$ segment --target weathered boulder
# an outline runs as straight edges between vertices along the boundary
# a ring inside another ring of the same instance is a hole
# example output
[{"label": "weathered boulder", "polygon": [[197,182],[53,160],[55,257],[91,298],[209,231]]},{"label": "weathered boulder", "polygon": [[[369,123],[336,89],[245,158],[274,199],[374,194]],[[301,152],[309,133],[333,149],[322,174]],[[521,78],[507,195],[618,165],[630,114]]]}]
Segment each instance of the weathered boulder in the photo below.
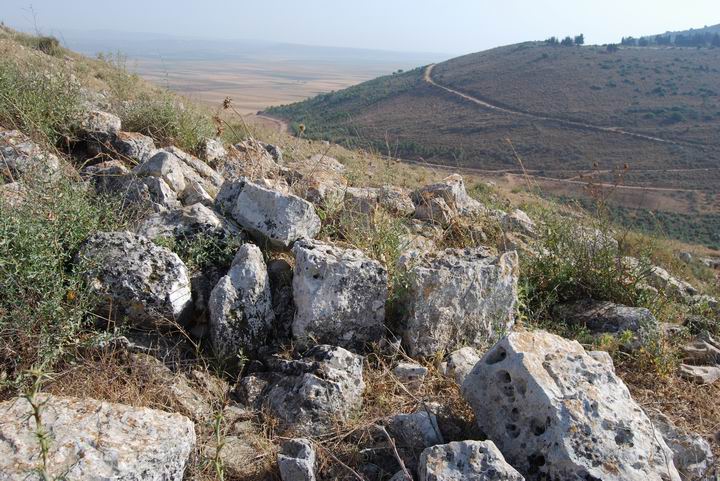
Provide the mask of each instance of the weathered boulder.
[{"label": "weathered boulder", "polygon": [[315,450],[312,444],[309,440],[302,438],[297,438],[285,442],[282,446],[281,450],[278,454],[278,465],[282,481],[315,481],[315,467],[316,457]]},{"label": "weathered boulder", "polygon": [[448,357],[447,366],[449,374],[453,375],[458,385],[462,386],[465,379],[479,361],[480,357],[477,350],[471,347],[464,347],[452,352]]},{"label": "weathered boulder", "polygon": [[698,435],[686,432],[676,426],[671,420],[661,413],[657,412],[650,414],[653,424],[658,430],[673,453],[673,461],[680,474],[683,481],[703,481],[712,479],[711,469],[713,469],[715,457],[708,442]]},{"label": "weathered boulder", "polygon": [[97,193],[103,194],[110,193],[118,193],[127,187],[130,171],[120,160],[111,160],[89,166],[82,170],[81,174],[92,183]]},{"label": "weathered boulder", "polygon": [[[463,178],[458,174],[453,174],[439,182],[418,189],[412,195],[412,199],[416,207],[415,216],[421,219],[438,221],[442,216],[469,215],[480,213],[486,210],[482,204],[468,195],[465,186]],[[438,200],[443,200],[444,206]],[[449,207],[449,211],[444,208]]]},{"label": "weathered boulder", "polygon": [[171,147],[158,151],[146,161],[134,168],[133,172],[139,177],[155,177],[164,181],[184,204],[188,205],[203,201],[209,203],[215,198],[223,182],[223,178],[205,163],[175,147]]},{"label": "weathered boulder", "polygon": [[111,141],[112,151],[122,156],[141,163],[146,161],[154,155],[157,150],[153,139],[140,133],[130,132],[117,132],[113,137]]},{"label": "weathered boulder", "polygon": [[366,187],[347,187],[345,190],[344,205],[345,209],[355,213],[371,214],[378,206],[378,189]]},{"label": "weathered boulder", "polygon": [[241,230],[237,225],[221,216],[211,209],[202,204],[198,203],[193,205],[173,210],[155,213],[144,219],[136,230],[136,233],[152,240],[162,238],[190,239],[198,235],[206,235],[221,239],[242,235]]},{"label": "weathered boulder", "polygon": [[83,269],[83,275],[93,290],[105,298],[119,319],[125,318],[132,323],[144,323],[169,319],[184,323],[192,313],[192,300],[189,277],[186,267],[177,255],[167,249],[156,245],[146,238],[127,232],[105,232],[92,235],[82,246],[76,260]]},{"label": "weathered boulder", "polygon": [[278,247],[289,247],[300,238],[313,238],[320,232],[321,222],[312,204],[296,196],[283,194],[260,186],[244,178],[237,181],[225,182],[216,200],[219,209],[235,220],[244,228],[254,235]]},{"label": "weathered boulder", "polygon": [[370,259],[359,250],[339,248],[322,242],[302,240],[296,243],[293,249],[296,259],[293,281],[293,288],[296,311],[292,327],[292,335],[302,343],[312,340],[316,342],[330,342],[345,347],[361,345],[366,342],[377,340],[383,335],[387,289],[387,272],[379,262]]},{"label": "weathered boulder", "polygon": [[201,152],[200,154],[203,160],[211,164],[227,157],[228,153],[223,144],[220,140],[207,138],[209,139],[205,139],[201,146]]},{"label": "weathered boulder", "polygon": [[10,182],[15,182],[24,178],[28,181],[50,181],[58,178],[61,166],[60,161],[57,156],[46,151],[21,132],[14,130],[9,131],[0,129],[0,179],[5,178]]},{"label": "weathered boulder", "polygon": [[720,380],[720,366],[716,365],[708,366],[698,366],[685,364],[681,364],[680,369],[680,375],[687,380],[700,384],[712,384]]},{"label": "weathered boulder", "polygon": [[244,244],[239,250],[227,275],[222,278],[212,292],[209,300],[210,322],[210,336],[214,350],[220,358],[235,359],[239,353],[252,354],[265,344],[273,326],[274,316],[269,280],[267,270],[262,253],[258,247],[252,244]]},{"label": "weathered boulder", "polygon": [[122,183],[119,191],[124,195],[125,202],[129,204],[134,204],[142,206],[149,206],[154,212],[162,212],[168,210],[180,208],[181,204],[176,194],[162,178],[149,176],[147,177],[137,177],[131,173]]},{"label": "weathered boulder", "polygon": [[429,447],[422,453],[419,471],[419,481],[524,481],[523,477],[512,466],[506,462],[501,453],[492,441],[463,441]]},{"label": "weathered boulder", "polygon": [[260,145],[264,147],[266,151],[270,154],[274,161],[280,164],[284,163],[283,162],[283,153],[281,148],[277,145],[265,143],[260,141]]},{"label": "weathered boulder", "polygon": [[[196,439],[193,423],[184,416],[146,408],[139,408],[87,399],[79,399],[50,396],[43,396],[37,401],[43,403],[40,411],[44,430],[52,435],[49,444],[47,469],[51,479],[73,479],[93,481],[118,480],[155,481],[181,481],[190,455],[195,447]],[[41,462],[41,450],[38,444],[37,428],[29,402],[22,397],[0,404],[0,480],[41,480],[37,469]]]},{"label": "weathered boulder", "polygon": [[313,348],[305,354],[302,360],[278,362],[274,367],[275,374],[263,390],[262,403],[287,427],[291,427],[300,435],[317,435],[333,427],[336,421],[346,421],[352,412],[360,407],[365,386],[363,379],[363,358],[344,349],[325,345],[320,345]]},{"label": "weathered boulder", "polygon": [[401,454],[406,458],[407,463],[414,466],[417,461],[417,457],[425,448],[439,444],[444,442],[435,414],[429,410],[422,407],[415,412],[408,414],[398,414],[388,418],[385,422],[387,430],[394,440],[397,448]]},{"label": "weathered boulder", "polygon": [[662,439],[656,435],[652,424],[641,408],[633,401],[627,388],[608,364],[598,361],[586,353],[580,344],[542,331],[512,333],[501,340],[486,354],[466,378],[462,388],[463,393],[475,412],[479,427],[497,445],[508,461],[529,480],[556,479],[576,479],[679,481],[680,477],[672,461],[672,453]]},{"label": "weathered boulder", "polygon": [[431,356],[438,352],[452,350],[462,346],[484,346],[513,326],[517,299],[518,257],[514,251],[493,257],[485,248],[467,249],[448,249],[440,252],[420,254],[416,252],[400,259],[400,268],[407,279],[407,293],[403,303],[406,314],[401,325],[403,341],[411,356]]},{"label": "weathered boulder", "polygon": [[502,216],[501,221],[502,226],[505,230],[518,233],[530,237],[534,237],[537,233],[535,224],[525,212],[519,209],[515,209],[515,210]]},{"label": "weathered boulder", "polygon": [[659,323],[649,310],[645,308],[623,306],[607,301],[597,301],[589,299],[558,305],[552,310],[555,318],[563,321],[572,326],[584,327],[592,334],[606,334],[621,335],[626,332],[632,333],[635,342],[632,344],[641,343],[659,336],[660,332]]},{"label": "weathered boulder", "polygon": [[428,373],[428,369],[420,364],[407,362],[400,362],[393,370],[393,374],[401,383],[415,383],[422,382]]},{"label": "weathered boulder", "polygon": [[392,186],[383,186],[378,189],[378,202],[384,209],[392,214],[399,216],[406,217],[412,216],[415,212],[415,206],[408,192],[404,189]]},{"label": "weathered boulder", "polygon": [[679,300],[686,300],[697,294],[697,290],[686,281],[676,278],[664,269],[658,266],[653,266],[650,270],[646,279],[649,285],[664,293],[669,297]]},{"label": "weathered boulder", "polygon": [[121,131],[121,119],[117,116],[111,113],[102,111],[95,110],[87,112],[82,120],[80,125],[81,135],[103,141],[108,140],[113,136]]}]

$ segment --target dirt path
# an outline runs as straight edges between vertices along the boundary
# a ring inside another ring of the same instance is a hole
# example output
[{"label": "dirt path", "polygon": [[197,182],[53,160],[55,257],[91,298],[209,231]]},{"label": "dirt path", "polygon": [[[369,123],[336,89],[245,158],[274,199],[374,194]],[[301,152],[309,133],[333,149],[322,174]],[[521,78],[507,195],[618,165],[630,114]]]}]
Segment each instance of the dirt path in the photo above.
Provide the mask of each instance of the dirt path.
[{"label": "dirt path", "polygon": [[521,111],[507,108],[476,98],[467,94],[438,83],[432,78],[432,74],[435,64],[431,64],[426,67],[424,74],[424,81],[434,86],[484,108],[504,113],[536,120],[547,121],[556,123],[573,128],[578,128],[600,132],[622,135],[652,142],[685,146],[697,147],[699,145],[665,139],[661,138],[627,131],[616,127],[606,127],[580,122],[561,119],[547,116],[537,115]]},{"label": "dirt path", "polygon": [[251,116],[256,120],[250,120],[251,122],[259,120],[263,123],[267,125],[272,125],[278,132],[283,133],[289,133],[290,131],[289,125],[286,121],[265,115],[256,114]]}]

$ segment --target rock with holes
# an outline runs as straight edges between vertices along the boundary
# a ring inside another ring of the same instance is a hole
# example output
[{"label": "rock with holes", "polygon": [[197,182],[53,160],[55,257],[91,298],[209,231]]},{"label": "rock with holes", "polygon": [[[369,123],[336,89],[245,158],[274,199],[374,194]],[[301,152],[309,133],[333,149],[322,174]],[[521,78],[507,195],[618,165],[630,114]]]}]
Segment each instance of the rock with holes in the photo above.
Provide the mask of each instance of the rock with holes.
[{"label": "rock with holes", "polygon": [[[420,188],[413,193],[412,199],[416,207],[415,214],[417,218],[438,221],[439,210],[442,210],[447,207],[448,211],[443,213],[451,216],[460,215],[470,215],[479,213],[486,210],[482,204],[468,195],[465,186],[463,178],[458,174],[453,174],[437,183]],[[431,202],[435,199],[441,199],[444,205],[441,209],[439,202]]]},{"label": "rock with holes", "polygon": [[321,242],[304,240],[296,243],[293,249],[296,259],[293,286],[296,311],[292,326],[292,334],[300,343],[329,342],[345,347],[359,346],[364,343],[379,340],[384,331],[385,305],[387,298],[387,272],[379,262],[372,260],[358,250],[341,248]]},{"label": "rock with holes", "polygon": [[131,160],[142,163],[151,158],[157,151],[155,144],[152,138],[142,134],[133,132],[119,132],[111,139],[111,151]]},{"label": "rock with holes", "polygon": [[312,444],[309,440],[302,438],[297,438],[285,442],[278,454],[278,466],[282,481],[315,481],[315,469],[316,457],[315,450]]},{"label": "rock with holes", "polygon": [[85,278],[93,290],[106,299],[108,307],[112,309],[118,320],[125,319],[134,324],[173,321],[185,324],[192,312],[192,300],[190,282],[186,267],[176,254],[163,247],[159,247],[146,238],[127,232],[101,232],[90,237],[81,247],[77,259]]},{"label": "rock with holes", "polygon": [[0,129],[0,182],[4,177],[9,183],[25,179],[29,181],[52,181],[59,177],[61,165],[57,156],[46,151],[21,132],[14,130],[9,131]]},{"label": "rock with holes", "polygon": [[219,208],[257,238],[277,247],[290,247],[296,240],[304,238],[312,239],[320,232],[321,222],[312,204],[296,196],[282,193],[262,187],[246,179],[236,181],[226,182],[216,200]]},{"label": "rock with holes", "polygon": [[[48,479],[60,479],[98,481],[111,480],[156,481],[181,481],[190,456],[195,447],[196,437],[192,421],[184,416],[146,408],[140,408],[88,399],[78,399],[43,395],[37,400],[42,404],[41,417],[43,427],[51,434],[47,456]],[[41,463],[41,451],[38,446],[37,428],[29,402],[22,397],[0,403],[0,479],[10,481],[18,480],[37,481],[42,479],[37,470]]]},{"label": "rock with holes", "polygon": [[512,333],[501,340],[486,354],[466,378],[462,387],[463,394],[475,412],[479,427],[498,447],[508,461],[529,480],[559,479],[568,480],[639,481],[679,481],[680,477],[672,461],[672,452],[654,429],[648,417],[632,398],[626,386],[607,363],[597,360],[586,353],[580,344],[542,331]]},{"label": "rock with holes", "polygon": [[238,252],[227,275],[222,278],[212,292],[209,300],[210,322],[210,336],[214,350],[219,357],[226,359],[237,359],[238,354],[253,354],[266,343],[274,323],[274,314],[268,274],[262,253],[258,247],[252,244],[244,244]]},{"label": "rock with holes", "polygon": [[649,340],[656,339],[660,334],[660,326],[657,320],[647,308],[625,306],[606,301],[597,301],[589,299],[558,305],[553,309],[555,319],[563,321],[572,326],[586,329],[591,333],[597,335],[609,334],[622,337],[627,333],[631,334],[632,340],[628,343],[628,347],[638,347]]},{"label": "rock with holes", "polygon": [[464,346],[485,346],[514,325],[519,265],[517,254],[513,251],[497,256],[492,256],[486,248],[471,249],[447,249],[443,251],[423,254],[415,252],[400,259],[400,270],[407,279],[406,297],[403,301],[405,315],[401,325],[403,341],[411,356],[432,356],[439,352],[452,350]]},{"label": "rock with holes", "polygon": [[658,412],[654,412],[650,415],[654,424],[673,453],[673,461],[681,476],[684,481],[703,481],[712,479],[715,457],[708,442],[699,435],[687,432],[679,428],[666,416]]},{"label": "rock with holes", "polygon": [[291,428],[301,435],[318,435],[332,428],[336,423],[347,421],[352,412],[360,408],[365,385],[363,378],[363,357],[352,353],[342,348],[325,345],[319,345],[306,352],[302,359],[292,361],[278,360],[270,366],[273,371],[268,385],[263,389],[264,395],[261,403],[286,427]]},{"label": "rock with holes", "polygon": [[[501,453],[492,441],[461,441],[427,448],[421,455],[419,474],[419,481],[524,481],[523,476],[507,463]],[[572,478],[561,478],[565,481]]]},{"label": "rock with holes", "polygon": [[181,240],[187,240],[202,236],[207,236],[219,240],[243,235],[241,229],[233,222],[226,219],[211,209],[202,204],[198,204],[153,214],[144,219],[136,230],[138,234],[151,239],[167,238]]}]

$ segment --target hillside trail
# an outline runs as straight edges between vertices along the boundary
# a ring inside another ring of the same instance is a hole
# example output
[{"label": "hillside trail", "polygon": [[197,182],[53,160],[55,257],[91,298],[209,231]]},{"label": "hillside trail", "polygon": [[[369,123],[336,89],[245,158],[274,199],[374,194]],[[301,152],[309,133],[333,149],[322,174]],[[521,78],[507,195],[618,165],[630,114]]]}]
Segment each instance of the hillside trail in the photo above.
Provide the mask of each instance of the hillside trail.
[{"label": "hillside trail", "polygon": [[482,107],[492,110],[508,114],[537,120],[553,122],[570,127],[606,133],[616,134],[659,143],[683,146],[697,147],[700,145],[666,139],[662,138],[628,131],[615,127],[608,127],[535,114],[503,107],[480,99],[438,83],[433,79],[432,74],[435,64],[430,64],[426,68],[422,79],[427,83]]}]

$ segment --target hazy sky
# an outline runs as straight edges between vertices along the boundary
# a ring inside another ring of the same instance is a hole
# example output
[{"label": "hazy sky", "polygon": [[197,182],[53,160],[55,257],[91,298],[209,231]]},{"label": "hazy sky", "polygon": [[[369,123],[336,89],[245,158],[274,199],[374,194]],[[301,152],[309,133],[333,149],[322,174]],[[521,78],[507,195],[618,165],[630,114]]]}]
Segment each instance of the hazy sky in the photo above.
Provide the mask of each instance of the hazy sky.
[{"label": "hazy sky", "polygon": [[112,30],[131,32],[163,33],[180,36],[238,39],[256,39],[316,45],[452,53],[466,53],[520,41],[544,39],[549,36],[584,33],[589,43],[617,42],[621,36],[650,34],[720,23],[720,0],[385,0],[242,0],[230,1],[208,0],[0,0],[0,20],[13,27],[24,30],[33,30],[33,17],[28,7],[32,4],[39,26],[47,33],[61,34],[63,29]]}]

